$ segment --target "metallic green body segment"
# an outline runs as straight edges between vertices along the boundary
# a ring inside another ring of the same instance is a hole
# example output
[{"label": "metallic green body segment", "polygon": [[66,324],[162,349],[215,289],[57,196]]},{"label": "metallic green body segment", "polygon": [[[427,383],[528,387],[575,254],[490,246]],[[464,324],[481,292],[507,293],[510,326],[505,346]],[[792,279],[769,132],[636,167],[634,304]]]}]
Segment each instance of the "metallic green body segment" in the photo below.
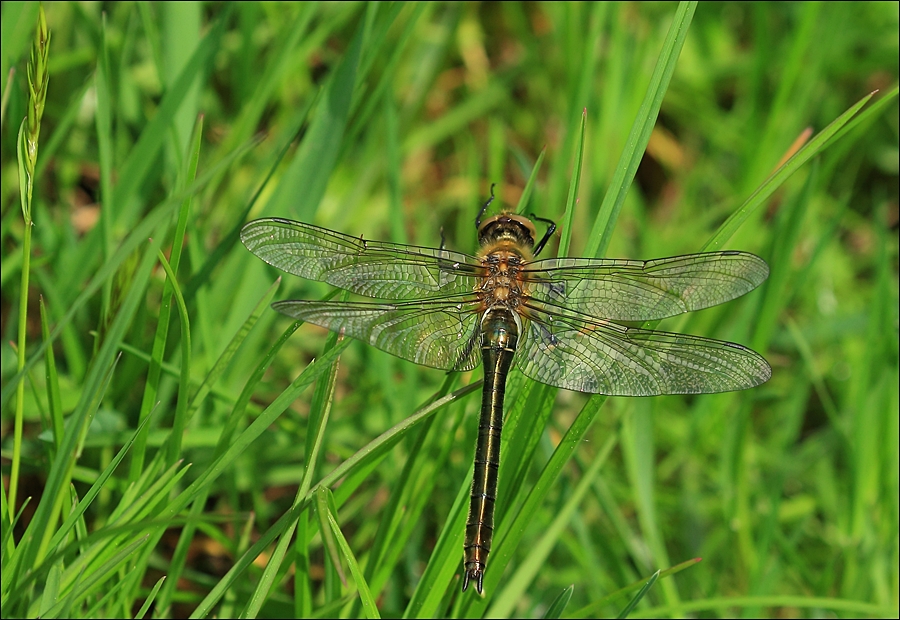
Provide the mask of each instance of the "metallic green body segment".
[{"label": "metallic green body segment", "polygon": [[470,580],[474,581],[477,592],[482,594],[484,572],[491,545],[494,527],[494,512],[497,490],[506,377],[511,367],[521,331],[519,315],[505,306],[497,305],[485,311],[481,321],[481,345],[484,368],[484,384],[469,511],[466,528],[465,549],[465,570],[463,580],[463,592],[467,589]]}]

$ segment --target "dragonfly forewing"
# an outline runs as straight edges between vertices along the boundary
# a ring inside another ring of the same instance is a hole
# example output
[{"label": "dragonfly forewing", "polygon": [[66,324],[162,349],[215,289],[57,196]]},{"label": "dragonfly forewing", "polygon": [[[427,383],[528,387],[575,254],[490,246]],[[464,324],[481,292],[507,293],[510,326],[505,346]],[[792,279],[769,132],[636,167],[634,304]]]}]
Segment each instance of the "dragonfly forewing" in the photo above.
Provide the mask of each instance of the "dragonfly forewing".
[{"label": "dragonfly forewing", "polygon": [[724,303],[753,290],[768,277],[768,266],[762,259],[750,253],[729,251],[694,254],[648,261],[566,258],[540,260],[530,263],[524,271],[533,300],[601,319],[628,321],[656,320]]},{"label": "dragonfly forewing", "polygon": [[365,240],[308,224],[275,218],[251,221],[241,230],[241,239],[248,249],[270,265],[297,276],[327,283],[367,297],[398,300],[471,292],[483,270],[479,259],[462,253],[439,249]]}]

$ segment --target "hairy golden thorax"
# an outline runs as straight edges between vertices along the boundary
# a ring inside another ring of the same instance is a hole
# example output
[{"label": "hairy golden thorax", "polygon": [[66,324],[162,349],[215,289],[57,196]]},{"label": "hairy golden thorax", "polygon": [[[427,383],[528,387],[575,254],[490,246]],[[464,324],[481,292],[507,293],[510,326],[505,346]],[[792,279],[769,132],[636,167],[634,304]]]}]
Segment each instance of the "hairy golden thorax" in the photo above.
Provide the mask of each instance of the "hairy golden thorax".
[{"label": "hairy golden thorax", "polygon": [[532,251],[535,241],[536,231],[533,223],[527,218],[512,214],[502,213],[483,222],[478,229],[479,242],[481,246],[479,257],[485,270],[483,278],[476,290],[481,300],[481,311],[497,305],[503,305],[514,311],[521,312],[520,307],[528,297],[528,290],[521,273],[525,264],[533,258]]}]

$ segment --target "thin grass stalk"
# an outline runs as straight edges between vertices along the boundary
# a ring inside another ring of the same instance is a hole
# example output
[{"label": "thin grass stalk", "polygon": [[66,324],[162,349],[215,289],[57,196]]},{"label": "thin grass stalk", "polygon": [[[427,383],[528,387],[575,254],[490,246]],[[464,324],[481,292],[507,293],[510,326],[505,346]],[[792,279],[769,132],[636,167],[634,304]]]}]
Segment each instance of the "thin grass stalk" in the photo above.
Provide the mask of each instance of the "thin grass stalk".
[{"label": "thin grass stalk", "polygon": [[[23,255],[19,307],[17,347],[17,371],[21,372],[25,366],[27,314],[31,248],[33,183],[37,160],[41,121],[46,100],[48,80],[48,63],[50,36],[43,7],[40,7],[36,33],[27,70],[29,93],[29,101],[27,115],[20,126],[17,143],[21,205],[25,227],[22,246]],[[22,443],[24,409],[24,375],[17,383],[13,451],[11,466],[8,509],[11,521],[15,516]]]}]

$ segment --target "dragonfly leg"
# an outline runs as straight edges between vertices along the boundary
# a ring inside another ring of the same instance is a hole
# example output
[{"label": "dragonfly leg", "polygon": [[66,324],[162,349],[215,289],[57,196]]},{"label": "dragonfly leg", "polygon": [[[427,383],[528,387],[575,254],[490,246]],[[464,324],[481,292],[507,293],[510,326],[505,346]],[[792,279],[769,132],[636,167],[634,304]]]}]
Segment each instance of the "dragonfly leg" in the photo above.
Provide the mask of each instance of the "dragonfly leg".
[{"label": "dragonfly leg", "polygon": [[476,229],[480,228],[482,218],[488,208],[495,198],[494,192],[494,188],[497,183],[492,183],[490,188],[490,192],[491,196],[484,204],[480,210],[477,216],[475,221]]},{"label": "dragonfly leg", "polygon": [[533,251],[534,256],[537,256],[542,250],[556,230],[557,226],[555,222],[549,219],[538,217],[533,214],[530,214],[531,219],[547,224],[548,224],[548,228],[544,235],[535,247]]}]

